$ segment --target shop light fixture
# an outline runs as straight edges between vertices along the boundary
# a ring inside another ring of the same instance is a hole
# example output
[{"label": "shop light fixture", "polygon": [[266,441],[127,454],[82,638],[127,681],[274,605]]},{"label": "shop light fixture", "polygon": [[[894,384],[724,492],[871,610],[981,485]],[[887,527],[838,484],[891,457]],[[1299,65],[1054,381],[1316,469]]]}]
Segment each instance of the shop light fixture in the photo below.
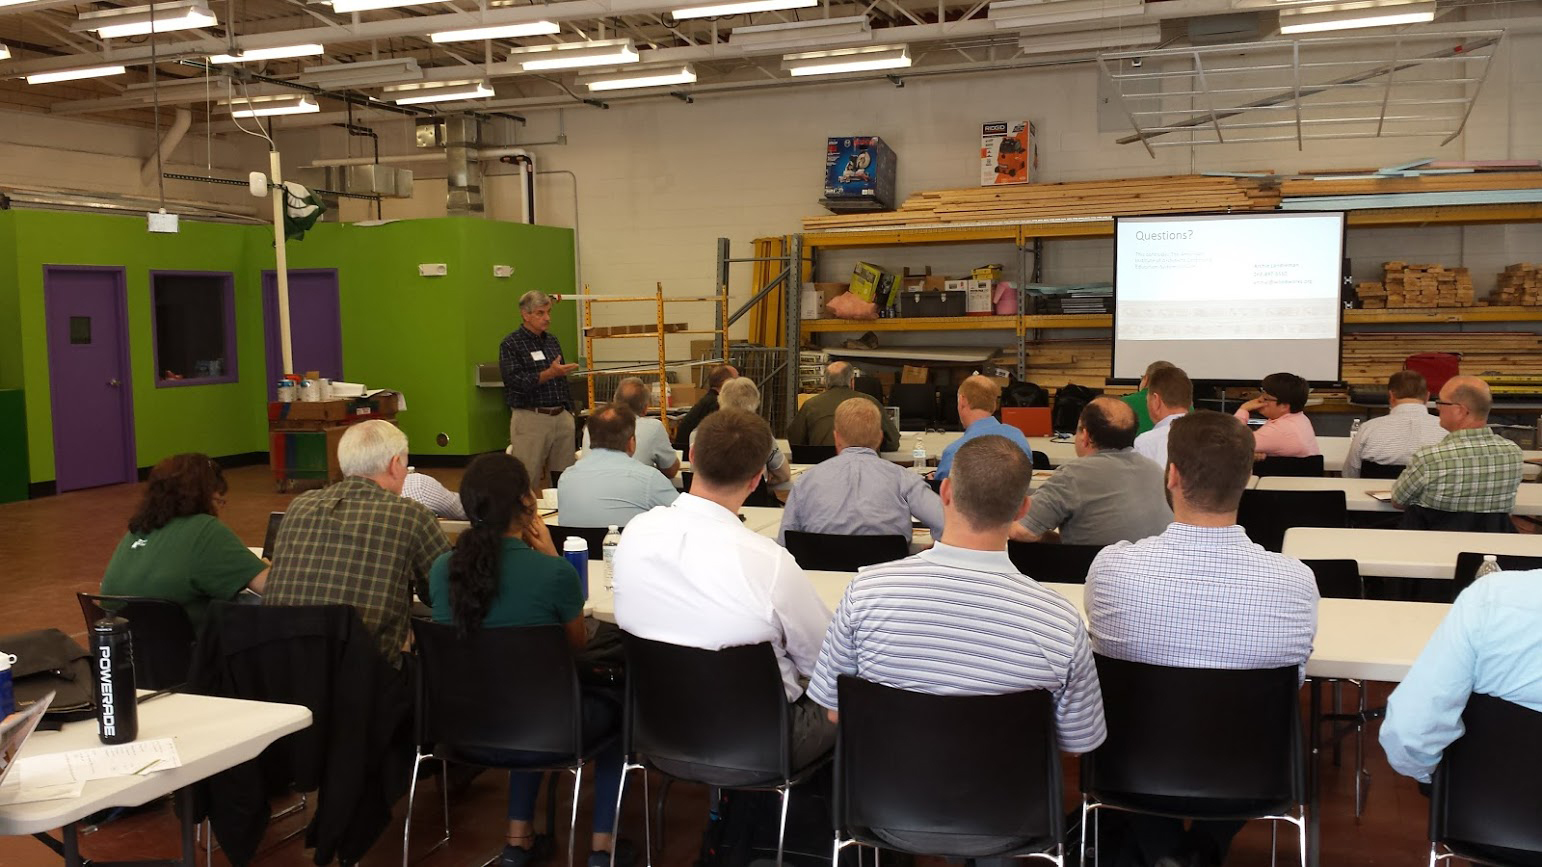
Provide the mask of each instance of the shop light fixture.
[{"label": "shop light fixture", "polygon": [[118,38],[192,29],[217,25],[219,20],[201,0],[173,0],[173,2],[154,4],[152,13],[152,6],[127,7],[83,13],[71,28],[72,32],[93,31],[101,38]]},{"label": "shop light fixture", "polygon": [[1161,40],[1161,25],[1151,24],[1107,30],[1085,31],[1039,36],[1024,36],[1018,42],[1022,54],[1045,54],[1113,48],[1131,48],[1158,44]]},{"label": "shop light fixture", "polygon": [[230,54],[211,55],[210,62],[216,64],[231,64],[263,60],[316,56],[324,53],[324,45],[315,43],[255,49]]},{"label": "shop light fixture", "polygon": [[1356,2],[1326,6],[1282,9],[1280,13],[1280,34],[1285,35],[1312,33],[1336,30],[1369,28],[1428,22],[1434,19],[1436,12],[1436,2],[1388,4],[1373,2]]},{"label": "shop light fixture", "polygon": [[783,56],[783,68],[795,77],[903,68],[911,66],[912,60],[908,53],[908,47],[890,45],[789,54]]},{"label": "shop light fixture", "polygon": [[126,73],[126,67],[122,65],[101,66],[77,68],[30,74],[26,76],[27,83],[34,85],[118,75]]},{"label": "shop light fixture", "polygon": [[1045,25],[1096,21],[1143,15],[1145,10],[1144,0],[997,0],[990,4],[987,16],[999,29],[1017,29]]},{"label": "shop light fixture", "polygon": [[873,34],[866,15],[737,27],[731,28],[729,42],[734,45],[775,46],[792,48],[817,46],[822,44],[837,45],[849,45],[872,40]]},{"label": "shop light fixture", "polygon": [[447,0],[330,0],[330,4],[336,13],[348,13],[418,5],[426,5],[438,2],[447,2]]},{"label": "shop light fixture", "polygon": [[486,79],[474,80],[406,84],[386,87],[382,99],[401,105],[407,105],[453,101],[493,97],[495,92]]},{"label": "shop light fixture", "polygon": [[238,98],[230,101],[231,116],[235,118],[246,118],[314,113],[319,112],[319,105],[310,96],[278,96],[266,97]]},{"label": "shop light fixture", "polygon": [[304,68],[299,78],[301,82],[325,89],[343,89],[423,79],[423,72],[415,58],[403,57],[387,59],[323,65]]},{"label": "shop light fixture", "polygon": [[694,83],[697,79],[693,66],[676,64],[671,66],[632,70],[625,73],[604,73],[578,79],[577,83],[591,91],[625,90],[688,84]]},{"label": "shop light fixture", "polygon": [[641,58],[630,39],[612,39],[533,46],[511,50],[508,56],[509,61],[519,63],[523,71],[555,70],[636,63]]},{"label": "shop light fixture", "polygon": [[562,28],[554,22],[542,20],[504,25],[497,25],[431,33],[429,38],[436,43],[456,42],[549,35],[558,34]]},{"label": "shop light fixture", "polygon": [[715,17],[773,11],[779,11],[812,8],[818,5],[818,0],[738,0],[738,2],[728,2],[693,6],[672,10],[669,14],[677,20]]}]

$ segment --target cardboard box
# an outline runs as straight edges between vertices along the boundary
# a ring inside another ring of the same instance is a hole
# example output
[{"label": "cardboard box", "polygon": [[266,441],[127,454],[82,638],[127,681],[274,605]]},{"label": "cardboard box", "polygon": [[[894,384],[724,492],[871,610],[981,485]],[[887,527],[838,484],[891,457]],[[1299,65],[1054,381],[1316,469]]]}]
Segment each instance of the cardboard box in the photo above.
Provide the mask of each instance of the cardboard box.
[{"label": "cardboard box", "polygon": [[900,382],[907,384],[926,384],[929,380],[930,368],[906,365],[902,367],[900,378]]},{"label": "cardboard box", "polygon": [[903,274],[899,281],[901,291],[941,291],[946,288],[947,278],[940,276],[933,276],[931,267],[927,266],[923,274],[913,274],[908,267],[904,269]]},{"label": "cardboard box", "polygon": [[824,204],[833,211],[840,212],[844,204],[849,203],[854,210],[885,210],[894,208],[896,197],[897,156],[878,136],[847,136],[827,138],[824,186]]},{"label": "cardboard box", "polygon": [[349,400],[327,400],[310,402],[273,402],[269,404],[268,417],[270,421],[290,420],[299,421],[340,421],[348,419],[352,414]]},{"label": "cardboard box", "polygon": [[876,266],[860,261],[853,270],[849,291],[864,301],[872,302],[876,298],[879,283],[884,275],[883,271]]},{"label": "cardboard box", "polygon": [[706,393],[706,389],[693,386],[677,384],[670,384],[669,389],[670,407],[686,407],[693,406]]},{"label": "cardboard box", "polygon": [[825,307],[830,301],[849,290],[850,283],[821,282],[804,285],[801,296],[801,319],[835,318]]},{"label": "cardboard box", "polygon": [[984,123],[982,130],[980,153],[982,186],[1030,183],[1038,176],[1038,137],[1034,123],[1025,120]]}]

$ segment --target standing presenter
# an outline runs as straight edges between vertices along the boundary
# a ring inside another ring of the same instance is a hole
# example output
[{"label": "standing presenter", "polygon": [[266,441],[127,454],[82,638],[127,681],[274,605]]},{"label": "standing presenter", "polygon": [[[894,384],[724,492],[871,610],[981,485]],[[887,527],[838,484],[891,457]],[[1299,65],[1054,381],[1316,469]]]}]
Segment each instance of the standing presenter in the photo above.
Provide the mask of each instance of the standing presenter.
[{"label": "standing presenter", "polygon": [[510,453],[525,465],[534,490],[551,487],[548,473],[566,469],[574,463],[576,446],[575,423],[567,377],[579,368],[577,364],[563,363],[560,344],[549,332],[552,298],[542,291],[532,290],[522,295],[519,304],[523,325],[504,338],[500,345],[499,362],[505,401],[510,410]]}]

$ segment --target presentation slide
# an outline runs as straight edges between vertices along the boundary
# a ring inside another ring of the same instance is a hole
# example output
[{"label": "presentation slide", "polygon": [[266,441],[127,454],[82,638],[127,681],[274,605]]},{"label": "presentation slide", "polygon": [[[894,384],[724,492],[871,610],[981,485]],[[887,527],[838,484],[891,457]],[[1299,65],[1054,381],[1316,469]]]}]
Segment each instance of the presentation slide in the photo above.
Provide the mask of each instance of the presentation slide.
[{"label": "presentation slide", "polygon": [[1169,360],[1197,380],[1256,381],[1273,372],[1288,371],[1317,382],[1340,379],[1341,280],[1344,228],[1343,213],[1273,213],[1201,216],[1120,217],[1116,223],[1114,379],[1138,379],[1152,360]]}]

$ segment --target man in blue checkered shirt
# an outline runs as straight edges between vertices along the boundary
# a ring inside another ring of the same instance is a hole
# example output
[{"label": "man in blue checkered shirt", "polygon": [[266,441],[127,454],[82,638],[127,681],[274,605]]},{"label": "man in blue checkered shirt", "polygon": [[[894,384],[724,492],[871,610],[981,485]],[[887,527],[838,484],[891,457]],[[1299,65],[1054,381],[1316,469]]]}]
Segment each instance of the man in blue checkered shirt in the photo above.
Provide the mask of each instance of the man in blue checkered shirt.
[{"label": "man in blue checkered shirt", "polygon": [[[1304,671],[1315,634],[1318,594],[1313,573],[1302,562],[1267,551],[1250,540],[1236,519],[1238,505],[1251,473],[1255,449],[1252,432],[1238,419],[1212,411],[1198,411],[1172,422],[1164,482],[1175,519],[1164,533],[1135,542],[1119,542],[1104,549],[1089,568],[1084,599],[1094,651],[1103,656],[1166,667],[1224,669],[1263,669],[1294,665]],[[1181,819],[1128,813],[1128,846],[1137,850],[1120,853],[1136,864],[1219,865],[1242,822],[1195,821],[1186,832]]]},{"label": "man in blue checkered shirt", "polygon": [[550,487],[547,481],[549,471],[562,471],[574,463],[577,446],[571,396],[566,377],[579,368],[577,364],[563,363],[560,344],[555,336],[549,333],[552,297],[533,289],[522,296],[519,303],[523,324],[503,340],[500,346],[499,361],[506,404],[511,409],[510,430],[510,453],[524,464],[535,489]]}]

